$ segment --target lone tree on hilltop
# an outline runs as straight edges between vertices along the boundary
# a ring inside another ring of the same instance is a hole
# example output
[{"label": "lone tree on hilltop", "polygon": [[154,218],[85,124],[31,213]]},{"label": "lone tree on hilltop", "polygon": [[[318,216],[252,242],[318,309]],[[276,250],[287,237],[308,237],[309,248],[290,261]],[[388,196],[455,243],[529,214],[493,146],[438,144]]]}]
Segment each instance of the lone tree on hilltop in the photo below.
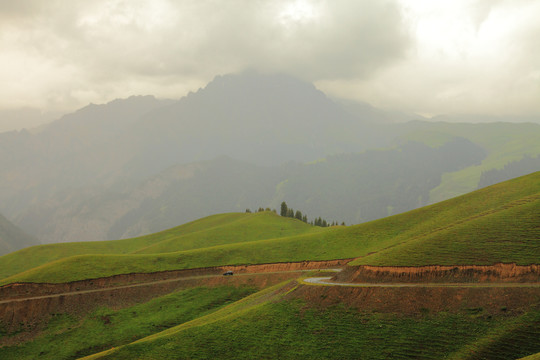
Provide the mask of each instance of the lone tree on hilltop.
[{"label": "lone tree on hilltop", "polygon": [[288,208],[286,203],[284,200],[281,204],[281,208],[280,213],[281,216],[286,217],[288,212]]}]

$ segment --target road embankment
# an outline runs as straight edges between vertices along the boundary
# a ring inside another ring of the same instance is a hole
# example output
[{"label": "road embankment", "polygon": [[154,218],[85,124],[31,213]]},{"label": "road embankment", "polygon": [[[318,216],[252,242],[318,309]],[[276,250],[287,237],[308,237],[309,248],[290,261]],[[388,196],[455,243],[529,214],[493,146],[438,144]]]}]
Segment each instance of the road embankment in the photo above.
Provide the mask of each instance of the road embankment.
[{"label": "road embankment", "polygon": [[293,271],[300,270],[319,269],[343,266],[353,259],[345,259],[341,260],[289,262],[251,265],[240,265],[222,266],[168,271],[149,273],[139,273],[121,274],[103,278],[82,280],[65,283],[14,283],[0,286],[0,300],[25,298],[37,296],[49,295],[119,286],[133,284],[186,277],[213,275],[220,275],[226,271],[232,271],[236,274],[274,272]]},{"label": "road embankment", "polygon": [[337,282],[350,283],[470,283],[494,282],[501,283],[507,282],[518,283],[529,283],[540,282],[540,265],[528,265],[522,266],[514,264],[506,264],[500,263],[493,265],[486,266],[478,265],[466,265],[444,266],[438,265],[414,267],[396,266],[371,266],[367,265],[353,266],[346,266],[343,271],[337,274],[333,280]]},{"label": "road embankment", "polygon": [[300,285],[297,289],[287,295],[287,299],[300,299],[310,306],[323,308],[335,306],[342,306],[364,312],[374,312],[411,315],[444,312],[454,313],[461,312],[481,315],[522,313],[532,306],[540,306],[540,288],[523,286],[496,287],[470,286],[466,287],[424,286],[385,286],[363,287],[343,286]]},{"label": "road embankment", "polygon": [[[201,286],[218,286],[222,285],[235,286],[247,285],[262,288],[290,279],[302,276],[303,271],[329,268],[343,265],[350,260],[336,260],[334,261],[307,261],[303,262],[232,266],[224,266],[143,274],[126,274],[103,278],[56,284],[21,283],[11,284],[0,287],[0,322],[6,331],[14,331],[22,326],[33,326],[49,318],[51,314],[68,313],[85,313],[101,306],[120,308],[147,301],[157,296],[161,296],[182,288]],[[234,276],[221,276],[226,271],[234,271]]]}]

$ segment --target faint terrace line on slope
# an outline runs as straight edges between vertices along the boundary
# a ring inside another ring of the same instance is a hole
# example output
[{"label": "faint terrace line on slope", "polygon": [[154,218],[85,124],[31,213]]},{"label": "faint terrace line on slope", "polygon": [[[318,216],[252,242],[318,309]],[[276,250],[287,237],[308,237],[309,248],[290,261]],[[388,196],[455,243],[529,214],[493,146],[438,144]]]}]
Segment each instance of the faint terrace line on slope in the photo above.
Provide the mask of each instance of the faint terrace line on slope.
[{"label": "faint terrace line on slope", "polygon": [[240,243],[255,242],[276,239],[280,239],[292,237],[302,235],[307,235],[321,231],[318,229],[309,229],[302,233],[279,237],[267,238],[231,243],[227,243],[188,249],[178,250],[170,252],[158,253],[149,253],[141,252],[153,247],[184,237],[190,236],[194,234],[203,233],[220,228],[227,227],[231,226],[237,223],[247,222],[253,217],[258,215],[260,213],[254,213],[248,218],[239,218],[224,224],[216,225],[209,228],[199,230],[176,236],[171,236],[171,237],[132,251],[126,254],[141,255],[158,254],[162,254],[194,250],[205,249],[220,246],[227,245],[242,244]]},{"label": "faint terrace line on slope", "polygon": [[[179,238],[194,234],[207,232],[212,230],[233,224],[242,220],[247,220],[242,218],[239,218],[234,220],[216,225],[206,228],[177,235],[177,236],[171,234],[171,238],[161,240],[138,249],[136,249],[126,254],[139,254],[139,252],[168,241]],[[166,230],[161,231],[166,232],[171,229]],[[255,215],[257,214],[252,214]],[[150,235],[145,235],[148,236]]]},{"label": "faint terrace line on slope", "polygon": [[358,257],[359,258],[364,258],[387,250],[419,239],[441,231],[447,230],[462,224],[509,209],[531,203],[535,201],[540,200],[540,193],[536,193],[538,194],[529,195],[515,200],[500,206],[457,221],[453,222],[441,227],[426,231],[425,233],[419,234],[408,239],[391,245],[376,251],[371,252],[364,256]]}]

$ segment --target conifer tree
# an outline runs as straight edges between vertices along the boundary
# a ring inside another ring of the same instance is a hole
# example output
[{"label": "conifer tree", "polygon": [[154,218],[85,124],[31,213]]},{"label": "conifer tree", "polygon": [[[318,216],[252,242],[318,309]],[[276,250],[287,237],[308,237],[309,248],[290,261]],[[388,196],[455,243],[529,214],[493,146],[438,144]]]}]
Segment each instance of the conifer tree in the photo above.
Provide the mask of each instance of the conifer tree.
[{"label": "conifer tree", "polygon": [[287,213],[287,217],[294,218],[295,212],[294,214],[294,209],[292,208],[288,208]]},{"label": "conifer tree", "polygon": [[286,203],[284,200],[281,204],[281,208],[280,215],[284,217],[286,217],[288,212],[288,208]]}]

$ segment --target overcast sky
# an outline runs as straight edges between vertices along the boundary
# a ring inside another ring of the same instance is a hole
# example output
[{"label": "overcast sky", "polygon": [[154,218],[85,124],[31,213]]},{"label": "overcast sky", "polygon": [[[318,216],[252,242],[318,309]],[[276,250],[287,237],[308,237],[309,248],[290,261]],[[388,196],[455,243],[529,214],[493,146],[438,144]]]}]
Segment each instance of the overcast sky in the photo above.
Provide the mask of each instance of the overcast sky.
[{"label": "overcast sky", "polygon": [[428,115],[453,114],[540,115],[540,0],[376,0],[298,0],[268,1],[246,0],[16,0],[0,0],[0,109],[28,106],[48,111],[72,111],[91,102],[100,103],[137,94],[152,94],[158,97],[178,98],[203,86],[216,75],[251,69],[270,72],[284,72],[313,82],[329,95],[365,101],[379,107],[406,110]]}]

